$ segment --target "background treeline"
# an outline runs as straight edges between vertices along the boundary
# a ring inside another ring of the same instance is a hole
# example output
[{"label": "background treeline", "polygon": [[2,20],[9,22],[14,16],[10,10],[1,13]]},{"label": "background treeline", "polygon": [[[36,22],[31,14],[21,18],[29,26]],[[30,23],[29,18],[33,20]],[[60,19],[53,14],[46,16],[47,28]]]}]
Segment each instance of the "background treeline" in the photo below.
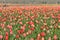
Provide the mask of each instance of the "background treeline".
[{"label": "background treeline", "polygon": [[55,3],[60,4],[60,0],[0,0],[0,3],[9,3],[20,4],[57,4]]}]

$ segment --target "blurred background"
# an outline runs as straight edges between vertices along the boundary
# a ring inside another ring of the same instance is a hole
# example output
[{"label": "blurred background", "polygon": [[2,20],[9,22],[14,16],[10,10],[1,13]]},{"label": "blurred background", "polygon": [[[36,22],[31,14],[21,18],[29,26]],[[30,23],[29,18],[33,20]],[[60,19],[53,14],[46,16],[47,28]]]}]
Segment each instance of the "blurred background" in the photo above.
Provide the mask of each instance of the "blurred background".
[{"label": "blurred background", "polygon": [[60,4],[60,0],[0,0],[0,3],[3,3],[8,4],[6,3],[15,4]]}]

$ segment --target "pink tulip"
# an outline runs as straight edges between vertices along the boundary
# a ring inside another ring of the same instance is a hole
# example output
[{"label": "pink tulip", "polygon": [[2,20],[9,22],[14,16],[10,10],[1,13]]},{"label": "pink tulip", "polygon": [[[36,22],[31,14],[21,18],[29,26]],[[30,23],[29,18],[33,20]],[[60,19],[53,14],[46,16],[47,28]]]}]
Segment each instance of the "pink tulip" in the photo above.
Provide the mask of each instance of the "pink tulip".
[{"label": "pink tulip", "polygon": [[43,36],[41,39],[41,40],[45,40]]},{"label": "pink tulip", "polygon": [[10,30],[10,34],[13,34],[13,32],[11,28]]},{"label": "pink tulip", "polygon": [[22,25],[24,23],[20,22],[18,23]]},{"label": "pink tulip", "polygon": [[37,40],[41,40],[40,35],[41,34],[38,34],[37,39]]},{"label": "pink tulip", "polygon": [[54,40],[58,40],[56,39],[58,38],[56,34],[54,34],[54,38],[53,36]]},{"label": "pink tulip", "polygon": [[3,29],[5,25],[3,24],[1,24],[1,26]]},{"label": "pink tulip", "polygon": [[31,22],[27,22],[29,23],[27,24],[34,25],[34,22],[30,21]]},{"label": "pink tulip", "polygon": [[4,36],[0,35],[0,39],[4,38],[2,37]]},{"label": "pink tulip", "polygon": [[11,29],[12,29],[12,26],[11,25],[7,25],[8,28]]},{"label": "pink tulip", "polygon": [[23,36],[26,37],[28,35],[25,33],[23,33]]},{"label": "pink tulip", "polygon": [[38,36],[37,35],[37,40],[41,40],[42,39]]},{"label": "pink tulip", "polygon": [[28,30],[28,33],[31,34],[33,32],[30,30]]},{"label": "pink tulip", "polygon": [[34,40],[34,38],[29,39],[32,40]]},{"label": "pink tulip", "polygon": [[19,35],[17,33],[16,38],[19,38]]}]

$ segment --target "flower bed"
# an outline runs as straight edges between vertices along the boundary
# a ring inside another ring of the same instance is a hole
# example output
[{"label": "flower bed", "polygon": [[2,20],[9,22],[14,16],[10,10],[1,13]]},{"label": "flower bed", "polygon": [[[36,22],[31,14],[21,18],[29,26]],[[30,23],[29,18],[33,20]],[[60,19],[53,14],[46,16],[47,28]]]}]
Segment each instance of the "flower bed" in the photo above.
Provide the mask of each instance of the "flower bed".
[{"label": "flower bed", "polygon": [[5,8],[0,7],[0,40],[60,40],[60,34],[59,36],[60,32],[60,6],[17,6],[19,7],[13,6],[14,7],[10,6],[8,7],[3,7]]}]

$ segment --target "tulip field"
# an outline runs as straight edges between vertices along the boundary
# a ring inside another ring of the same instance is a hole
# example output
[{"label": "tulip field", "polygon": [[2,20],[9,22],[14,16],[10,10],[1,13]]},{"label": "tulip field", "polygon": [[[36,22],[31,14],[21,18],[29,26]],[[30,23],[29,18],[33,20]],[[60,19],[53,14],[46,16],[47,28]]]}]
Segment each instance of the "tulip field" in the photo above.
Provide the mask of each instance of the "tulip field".
[{"label": "tulip field", "polygon": [[12,6],[0,7],[0,40],[60,40],[60,6],[53,6],[45,5],[47,6],[43,5],[45,6]]}]

